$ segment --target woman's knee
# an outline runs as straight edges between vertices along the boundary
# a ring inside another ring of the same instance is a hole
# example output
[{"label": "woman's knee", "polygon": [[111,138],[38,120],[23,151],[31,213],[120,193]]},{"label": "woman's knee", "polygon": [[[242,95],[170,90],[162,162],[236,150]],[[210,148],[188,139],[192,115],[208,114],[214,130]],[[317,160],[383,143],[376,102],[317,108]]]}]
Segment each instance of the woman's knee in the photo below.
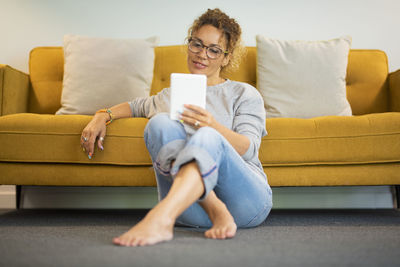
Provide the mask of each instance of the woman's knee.
[{"label": "woman's knee", "polygon": [[171,119],[169,117],[167,113],[159,113],[152,117],[148,122],[145,129],[145,132],[148,131],[154,130],[161,129],[170,123]]},{"label": "woman's knee", "polygon": [[[150,153],[152,160],[157,160],[159,153],[166,154],[167,157],[175,156],[170,153],[174,153],[185,144],[186,140],[186,134],[182,125],[178,122],[170,119],[168,113],[160,113],[151,118],[146,126],[144,133],[144,140],[147,148]],[[172,143],[168,146],[165,146],[170,143]]]},{"label": "woman's knee", "polygon": [[194,142],[203,142],[203,141],[207,144],[214,146],[216,146],[221,143],[224,139],[222,135],[216,130],[214,128],[208,127],[201,127],[203,128],[199,128],[193,136],[193,138],[192,138]]},{"label": "woman's knee", "polygon": [[144,136],[146,143],[150,136],[154,136],[157,138],[161,137],[159,135],[163,134],[168,132],[168,130],[172,130],[172,132],[177,132],[181,131],[181,127],[177,121],[171,120],[168,113],[159,113],[151,118],[147,124],[144,131]]},{"label": "woman's knee", "polygon": [[198,129],[196,133],[199,134],[208,136],[213,135],[217,136],[220,135],[218,131],[215,129],[211,127],[205,126],[207,127],[202,127]]}]

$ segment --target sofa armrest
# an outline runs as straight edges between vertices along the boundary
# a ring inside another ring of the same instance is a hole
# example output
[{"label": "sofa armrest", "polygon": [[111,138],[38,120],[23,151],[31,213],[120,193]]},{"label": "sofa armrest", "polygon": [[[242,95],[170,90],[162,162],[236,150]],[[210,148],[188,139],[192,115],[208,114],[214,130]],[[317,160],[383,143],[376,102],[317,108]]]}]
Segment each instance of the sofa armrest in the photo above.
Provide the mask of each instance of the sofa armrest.
[{"label": "sofa armrest", "polygon": [[399,112],[400,112],[400,69],[394,72],[390,73],[389,74],[389,84],[390,102],[390,111]]},{"label": "sofa armrest", "polygon": [[0,64],[0,116],[9,115],[7,114],[23,113],[28,111],[28,99],[30,86],[30,82],[29,75],[15,69],[7,65]]}]

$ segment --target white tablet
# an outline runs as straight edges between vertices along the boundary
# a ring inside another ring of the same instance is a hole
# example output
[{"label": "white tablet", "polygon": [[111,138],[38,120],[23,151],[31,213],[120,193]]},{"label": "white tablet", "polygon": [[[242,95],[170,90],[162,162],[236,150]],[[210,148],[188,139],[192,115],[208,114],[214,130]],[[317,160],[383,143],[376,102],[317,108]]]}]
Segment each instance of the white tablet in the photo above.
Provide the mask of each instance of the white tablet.
[{"label": "white tablet", "polygon": [[207,77],[204,75],[195,74],[191,74],[171,73],[171,81],[170,88],[171,86],[170,103],[170,118],[175,120],[179,120],[179,113],[184,111],[184,104],[191,104],[199,106],[205,109],[206,107],[206,97]]}]

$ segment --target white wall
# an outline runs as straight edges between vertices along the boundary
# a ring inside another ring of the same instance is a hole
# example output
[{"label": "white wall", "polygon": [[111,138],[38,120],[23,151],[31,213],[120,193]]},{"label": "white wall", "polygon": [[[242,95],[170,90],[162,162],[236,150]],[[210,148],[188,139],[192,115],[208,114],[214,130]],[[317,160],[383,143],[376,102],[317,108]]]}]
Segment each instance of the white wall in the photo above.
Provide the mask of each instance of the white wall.
[{"label": "white wall", "polygon": [[317,40],[328,39],[347,34],[353,37],[353,48],[381,49],[387,53],[389,58],[389,70],[394,71],[400,68],[400,36],[398,28],[400,24],[400,0],[294,0],[204,0],[198,1],[176,0],[74,0],[0,0],[0,23],[1,27],[0,48],[0,64],[7,64],[27,72],[29,51],[35,46],[62,46],[63,35],[68,33],[95,36],[122,38],[140,38],[156,35],[160,36],[160,45],[182,44],[188,27],[194,19],[208,8],[218,7],[237,19],[242,26],[244,34],[243,38],[246,45],[255,46],[255,34],[263,34],[274,38],[289,39]]}]

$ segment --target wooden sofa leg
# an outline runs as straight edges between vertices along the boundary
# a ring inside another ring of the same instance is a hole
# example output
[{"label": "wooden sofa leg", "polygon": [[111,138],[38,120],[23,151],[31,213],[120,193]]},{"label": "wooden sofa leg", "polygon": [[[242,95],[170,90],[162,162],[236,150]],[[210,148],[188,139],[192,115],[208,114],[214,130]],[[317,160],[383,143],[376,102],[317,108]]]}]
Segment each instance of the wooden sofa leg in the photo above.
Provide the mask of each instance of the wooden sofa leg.
[{"label": "wooden sofa leg", "polygon": [[16,185],[16,208],[18,211],[21,207],[20,208],[21,204],[21,196],[22,186],[20,185]]}]

